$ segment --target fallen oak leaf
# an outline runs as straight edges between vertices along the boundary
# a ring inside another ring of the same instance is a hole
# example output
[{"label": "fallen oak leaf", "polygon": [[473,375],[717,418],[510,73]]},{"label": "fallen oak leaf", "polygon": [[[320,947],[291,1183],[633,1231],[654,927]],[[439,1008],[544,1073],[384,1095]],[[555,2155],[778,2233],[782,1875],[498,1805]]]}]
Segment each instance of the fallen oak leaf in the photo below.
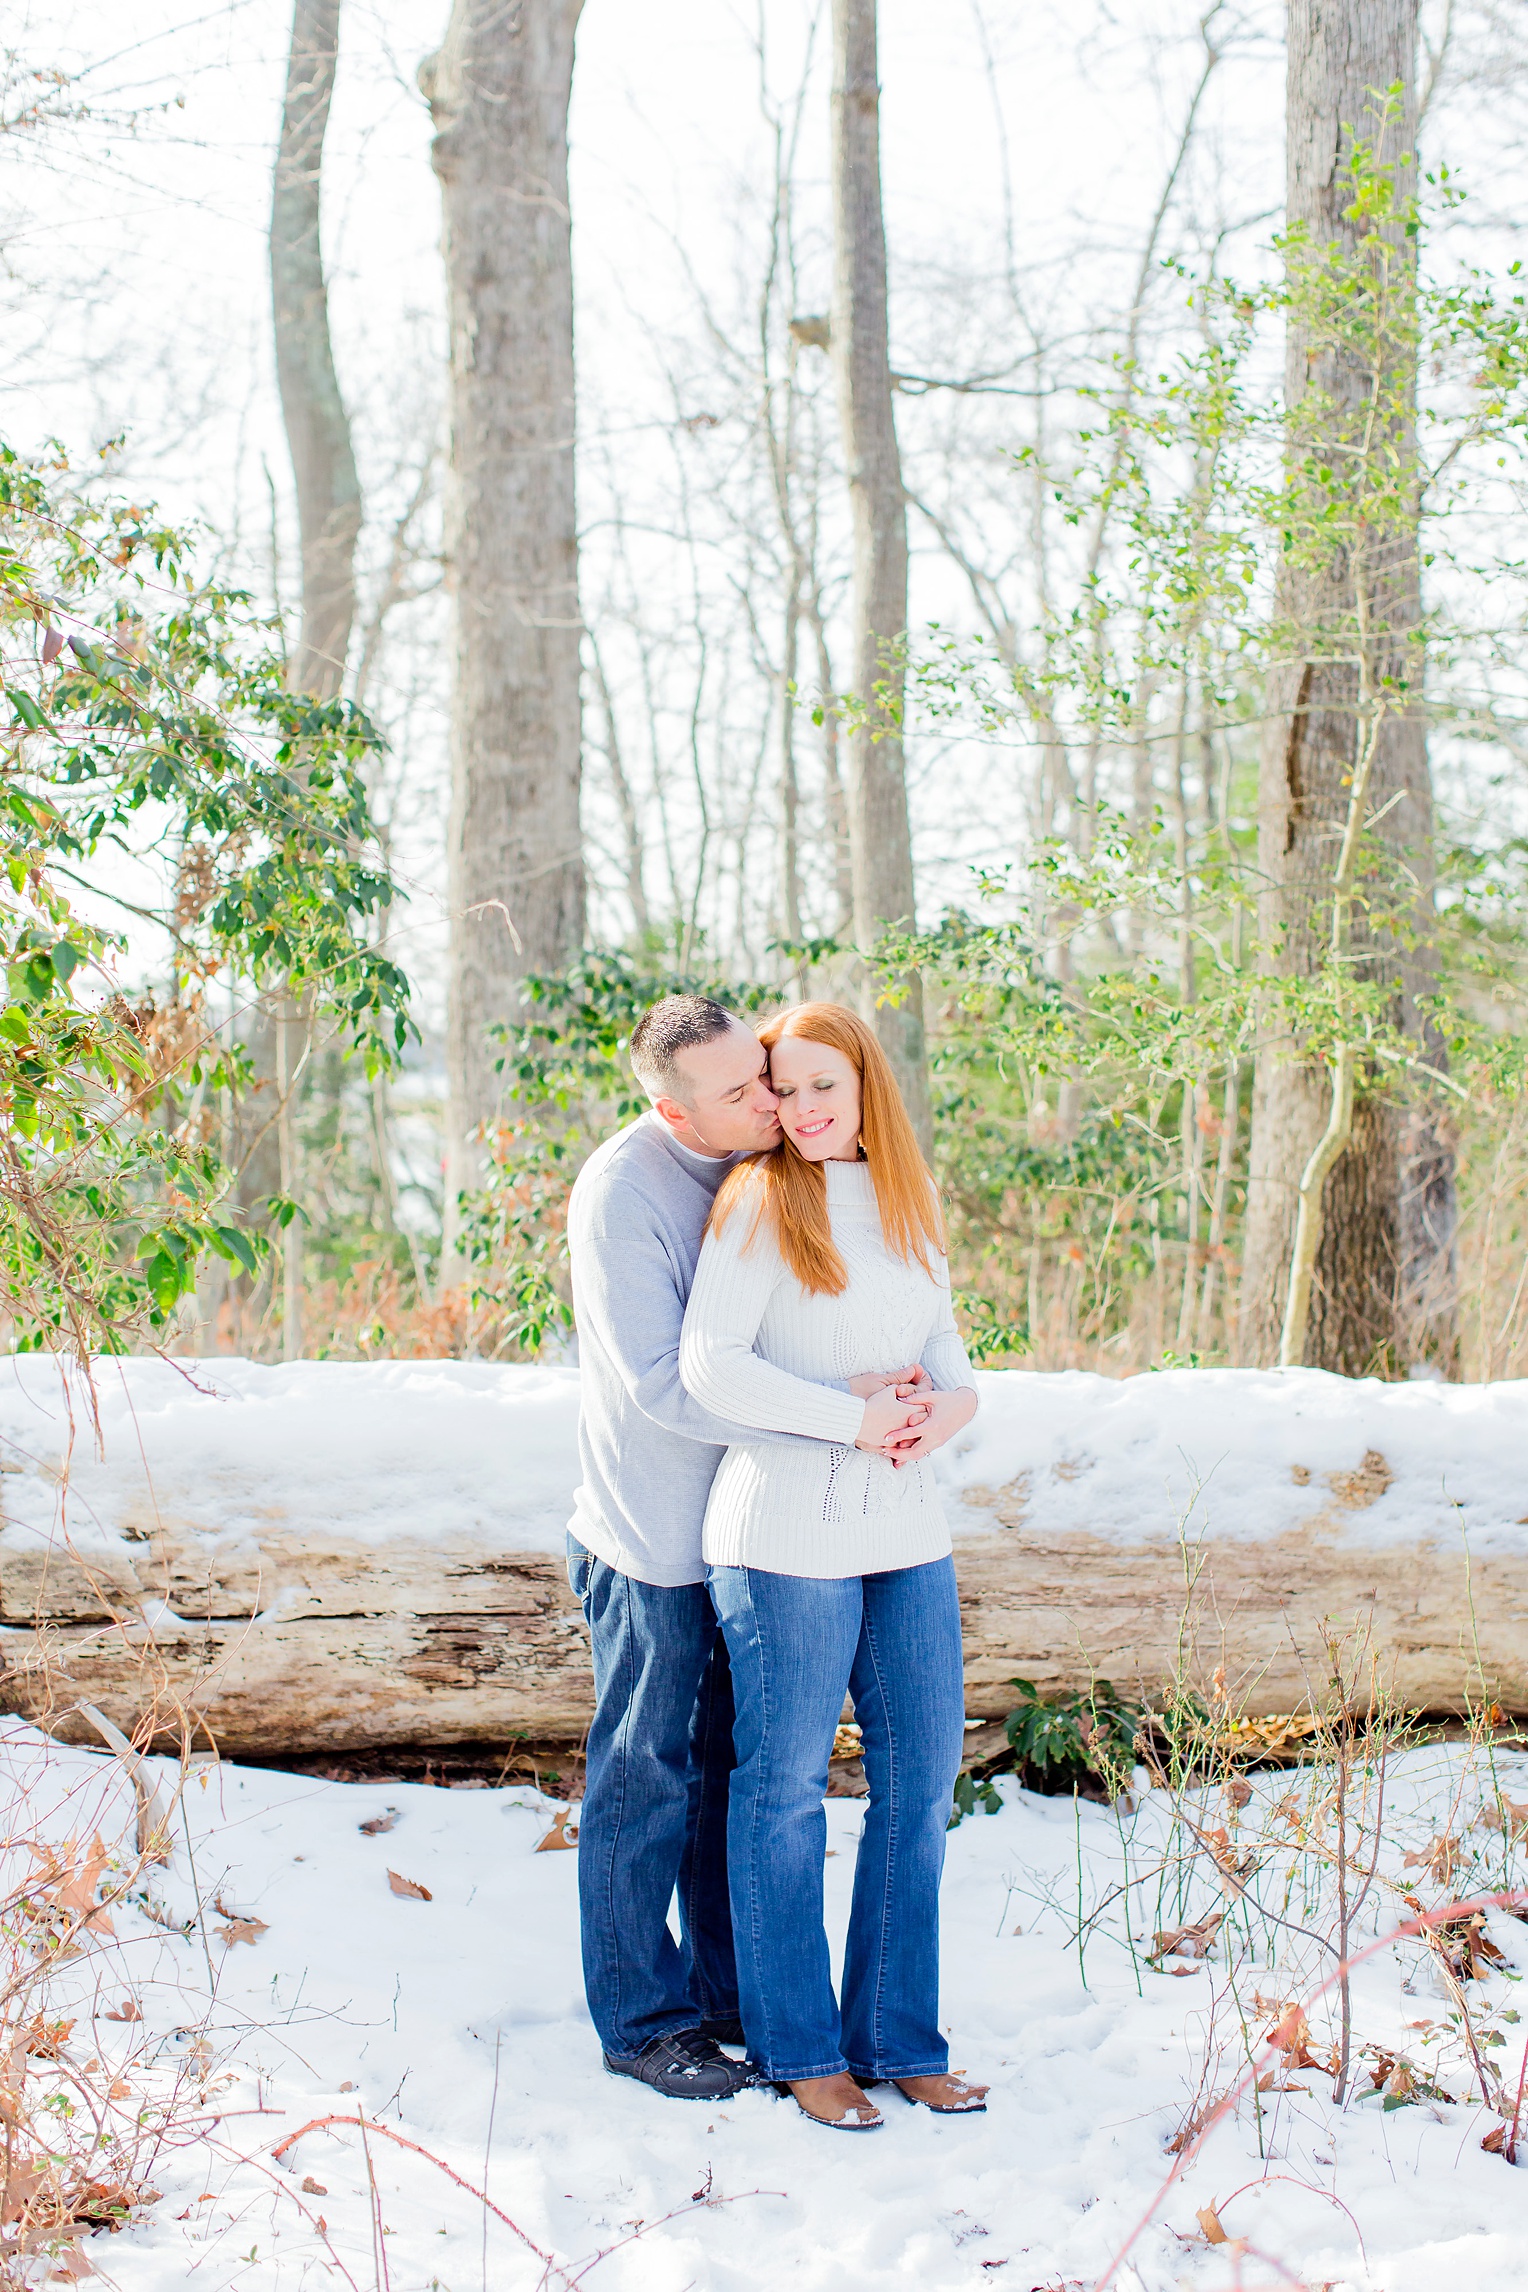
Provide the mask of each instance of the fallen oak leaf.
[{"label": "fallen oak leaf", "polygon": [[552,1826],[538,1843],[534,1851],[539,1852],[576,1848],[578,1827],[575,1823],[570,1836],[567,1827],[572,1811],[571,1807],[564,1807],[553,1817]]},{"label": "fallen oak leaf", "polygon": [[1207,1956],[1224,1921],[1225,1912],[1214,1912],[1196,1922],[1156,1932],[1148,1959],[1154,1960],[1173,1955],[1202,1959]]},{"label": "fallen oak leaf", "polygon": [[1466,1861],[1458,1842],[1452,1835],[1438,1834],[1421,1850],[1408,1850],[1403,1857],[1403,1868],[1425,1868],[1439,1885],[1447,1886]]},{"label": "fallen oak leaf", "polygon": [[268,1923],[257,1918],[227,1914],[227,1922],[217,1927],[216,1931],[229,1948],[242,1941],[253,1946],[264,1932],[269,1930]]},{"label": "fallen oak leaf", "polygon": [[1483,1806],[1476,1819],[1479,1825],[1493,1831],[1505,1831],[1510,1838],[1521,1839],[1528,1837],[1528,1802],[1514,1802],[1503,1793],[1500,1807],[1493,1805]]},{"label": "fallen oak leaf", "polygon": [[383,1813],[359,1824],[358,1829],[362,1836],[378,1836],[391,1831],[396,1825],[399,1819],[399,1811],[389,1806]]},{"label": "fallen oak leaf", "polygon": [[387,1872],[388,1883],[392,1893],[401,1898],[431,1901],[434,1897],[429,1889],[389,1868]]},{"label": "fallen oak leaf", "polygon": [[1212,2244],[1225,2244],[1230,2241],[1220,2222],[1218,2215],[1213,2205],[1207,2205],[1198,2209],[1196,2216],[1206,2241]]},{"label": "fallen oak leaf", "polygon": [[76,1842],[71,1838],[61,1850],[28,1841],[28,1850],[41,1866],[32,1874],[53,1907],[84,1927],[93,1927],[114,1938],[114,1927],[108,1912],[96,1902],[96,1893],[109,1856],[98,1832],[82,1862],[75,1864]]},{"label": "fallen oak leaf", "polygon": [[59,2060],[75,2025],[74,2019],[63,2019],[47,2023],[39,2010],[23,2034],[26,2055],[37,2058]]}]

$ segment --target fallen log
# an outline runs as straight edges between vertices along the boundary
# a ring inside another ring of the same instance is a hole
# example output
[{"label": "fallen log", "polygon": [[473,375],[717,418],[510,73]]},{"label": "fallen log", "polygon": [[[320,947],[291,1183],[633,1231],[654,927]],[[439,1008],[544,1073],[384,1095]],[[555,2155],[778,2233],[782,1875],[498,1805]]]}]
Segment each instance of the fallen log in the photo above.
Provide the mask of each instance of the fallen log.
[{"label": "fallen log", "polygon": [[[101,1363],[97,1371],[98,1447],[86,1391],[47,1362],[14,1359],[0,1399],[0,1703],[72,1740],[94,1739],[80,1705],[172,1743],[185,1713],[228,1755],[266,1758],[578,1741],[593,1702],[585,1638],[559,1556],[576,1468],[577,1372],[434,1362],[369,1364]],[[1051,1692],[1099,1678],[1149,1698],[1177,1673],[1204,1692],[1222,1666],[1234,1706],[1258,1713],[1298,1709],[1326,1676],[1326,1634],[1356,1626],[1369,1634],[1387,1684],[1406,1706],[1442,1712],[1490,1701],[1528,1712],[1528,1386],[1379,1385],[1302,1372],[1185,1371],[1128,1379],[989,1373],[977,1422],[936,1461],[956,1535],[972,1717],[1004,1713],[1016,1673]]]}]

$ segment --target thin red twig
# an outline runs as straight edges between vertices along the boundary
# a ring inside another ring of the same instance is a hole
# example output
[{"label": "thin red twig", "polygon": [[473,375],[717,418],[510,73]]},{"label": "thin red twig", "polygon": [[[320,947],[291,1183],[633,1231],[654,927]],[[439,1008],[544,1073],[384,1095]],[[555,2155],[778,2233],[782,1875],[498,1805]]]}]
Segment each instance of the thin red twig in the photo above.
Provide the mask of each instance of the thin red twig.
[{"label": "thin red twig", "polygon": [[549,2268],[565,2274],[562,2265],[535,2243],[520,2226],[485,2194],[433,2153],[374,2119],[364,2121],[358,2116],[336,2113],[313,2120],[284,2138],[270,2153],[273,2161],[278,2160],[308,2133],[333,2125],[355,2126],[382,2135],[401,2147],[418,2154],[434,2165],[502,2221]]},{"label": "thin red twig", "polygon": [[[1281,2048],[1276,2041],[1265,2046],[1185,2146],[1146,2209],[1093,2287],[1095,2292],[1107,2292],[1134,2245],[1156,2215],[1172,2186],[1194,2161],[1214,2127],[1235,2108],[1250,2084]],[[1528,1902],[1528,1888],[1472,1898],[1415,1915],[1337,1966],[1305,1999],[1300,2009],[1303,2013],[1351,1970],[1401,1938],[1492,1908],[1506,1909]]]}]

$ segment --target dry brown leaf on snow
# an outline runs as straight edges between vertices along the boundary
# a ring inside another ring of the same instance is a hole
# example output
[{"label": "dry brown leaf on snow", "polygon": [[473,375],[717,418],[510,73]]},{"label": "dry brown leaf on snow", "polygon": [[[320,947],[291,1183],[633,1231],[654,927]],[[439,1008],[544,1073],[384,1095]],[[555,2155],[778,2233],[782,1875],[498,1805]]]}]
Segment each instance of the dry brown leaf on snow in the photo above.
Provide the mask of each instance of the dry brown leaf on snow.
[{"label": "dry brown leaf on snow", "polygon": [[96,2272],[93,2264],[80,2248],[76,2247],[56,2256],[53,2265],[53,2280],[79,2281],[93,2276]]},{"label": "dry brown leaf on snow", "polygon": [[1264,2043],[1279,2047],[1285,2072],[1326,2067],[1309,2049],[1310,2030],[1308,2020],[1302,2008],[1292,2005],[1275,2024],[1264,2033]]},{"label": "dry brown leaf on snow", "polygon": [[429,1901],[433,1899],[431,1891],[423,1885],[411,1880],[388,1868],[387,1877],[391,1892],[401,1898]]},{"label": "dry brown leaf on snow", "polygon": [[106,2010],[102,2018],[110,2021],[124,2023],[140,2022],[143,2018],[141,2009],[136,2001],[130,1997],[123,2000],[119,2008]]},{"label": "dry brown leaf on snow", "polygon": [[571,1832],[567,1829],[572,1808],[562,1808],[553,1818],[552,1826],[538,1843],[535,1852],[540,1852],[576,1848],[578,1825],[573,1823]]},{"label": "dry brown leaf on snow", "polygon": [[39,1865],[32,1874],[32,1883],[37,1884],[51,1906],[82,1925],[95,1928],[114,1938],[114,1927],[108,1912],[96,1903],[96,1894],[109,1855],[98,1832],[83,1860],[77,1860],[77,1842],[72,1838],[57,1848],[28,1840],[28,1850]]},{"label": "dry brown leaf on snow", "polygon": [[1483,1806],[1476,1819],[1481,1826],[1493,1831],[1505,1830],[1510,1837],[1516,1839],[1528,1838],[1528,1802],[1515,1802],[1503,1795],[1500,1808],[1494,1805]]},{"label": "dry brown leaf on snow", "polygon": [[1248,1805],[1253,1796],[1252,1786],[1242,1777],[1231,1777],[1224,1786],[1224,1796],[1228,1804],[1234,1812],[1239,1812]]},{"label": "dry brown leaf on snow", "polygon": [[1218,2215],[1213,2205],[1206,2205],[1198,2210],[1196,2216],[1207,2242],[1214,2244],[1224,2244],[1230,2241],[1220,2222]]},{"label": "dry brown leaf on snow", "polygon": [[1219,1874],[1223,1891],[1230,1898],[1238,1898],[1245,1890],[1245,1881],[1255,1874],[1260,1866],[1257,1856],[1251,1849],[1239,1855],[1232,1846],[1228,1832],[1223,1825],[1208,1831],[1194,1830],[1194,1834],[1209,1852]]},{"label": "dry brown leaf on snow", "polygon": [[232,1947],[235,1943],[244,1942],[254,1946],[260,1935],[269,1930],[267,1922],[235,1911],[223,1902],[220,1894],[214,1899],[214,1909],[227,1922],[216,1929],[227,1946]]},{"label": "dry brown leaf on snow", "polygon": [[1500,2155],[1505,2153],[1505,2147],[1508,2136],[1508,2127],[1504,2124],[1500,2124],[1481,2139],[1480,2148],[1486,2152]]},{"label": "dry brown leaf on snow", "polygon": [[1466,1918],[1456,1919],[1424,1931],[1423,1938],[1458,1980],[1481,1979],[1489,1974],[1493,1965],[1504,1963],[1504,1955],[1485,1932],[1485,1913],[1477,1912]]},{"label": "dry brown leaf on snow", "polygon": [[390,1832],[396,1825],[399,1819],[398,1809],[390,1807],[381,1814],[359,1824],[358,1828],[361,1835],[376,1836]]},{"label": "dry brown leaf on snow", "polygon": [[1172,1955],[1194,1958],[1206,1958],[1226,1914],[1215,1912],[1196,1922],[1161,1931],[1154,1935],[1153,1947],[1148,1956],[1151,1960]]},{"label": "dry brown leaf on snow", "polygon": [[301,2186],[302,2193],[317,2196],[326,2196],[329,2192],[327,2186],[320,2184],[312,2175],[304,2176]]},{"label": "dry brown leaf on snow", "polygon": [[45,2175],[42,2168],[29,2162],[12,2163],[9,2174],[5,2176],[3,2199],[0,2203],[0,2220],[8,2225],[20,2219],[34,2195],[44,2183]]},{"label": "dry brown leaf on snow", "polygon": [[1448,1834],[1438,1834],[1421,1850],[1407,1850],[1403,1857],[1403,1868],[1424,1868],[1439,1885],[1448,1885],[1467,1860],[1457,1839]]},{"label": "dry brown leaf on snow", "polygon": [[75,2024],[74,2019],[63,2019],[47,2023],[39,2010],[22,2035],[27,2055],[45,2059],[59,2060]]}]

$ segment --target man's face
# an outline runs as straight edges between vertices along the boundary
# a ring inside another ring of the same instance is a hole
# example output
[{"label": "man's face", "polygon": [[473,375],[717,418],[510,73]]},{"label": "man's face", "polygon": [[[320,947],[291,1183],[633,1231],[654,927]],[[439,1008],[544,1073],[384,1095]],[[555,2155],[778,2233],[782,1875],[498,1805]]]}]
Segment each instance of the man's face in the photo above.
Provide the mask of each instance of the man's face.
[{"label": "man's face", "polygon": [[687,1104],[660,1096],[655,1109],[681,1140],[717,1155],[773,1148],[781,1142],[776,1099],[769,1084],[767,1054],[750,1029],[735,1019],[725,1034],[677,1053],[675,1063],[685,1081]]}]

